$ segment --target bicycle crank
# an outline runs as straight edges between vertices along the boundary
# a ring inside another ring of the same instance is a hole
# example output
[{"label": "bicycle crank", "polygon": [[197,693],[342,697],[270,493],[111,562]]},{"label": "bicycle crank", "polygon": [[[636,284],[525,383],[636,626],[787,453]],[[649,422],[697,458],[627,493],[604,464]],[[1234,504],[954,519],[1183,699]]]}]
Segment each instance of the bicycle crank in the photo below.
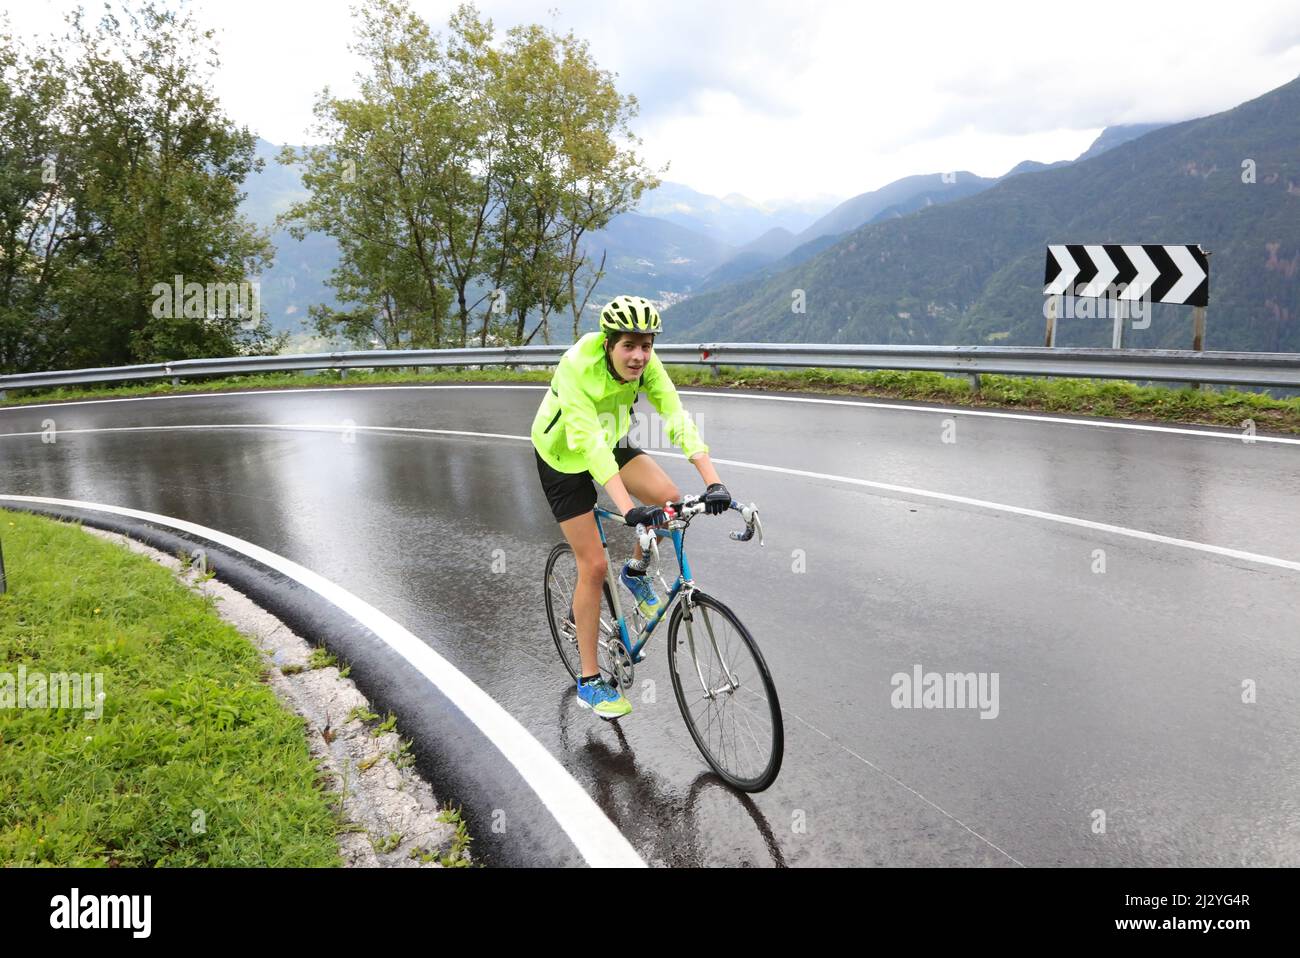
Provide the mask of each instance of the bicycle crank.
[{"label": "bicycle crank", "polygon": [[613,676],[616,684],[625,694],[632,688],[634,679],[634,664],[626,649],[618,637],[609,639],[605,646],[606,656],[609,662],[609,670]]}]

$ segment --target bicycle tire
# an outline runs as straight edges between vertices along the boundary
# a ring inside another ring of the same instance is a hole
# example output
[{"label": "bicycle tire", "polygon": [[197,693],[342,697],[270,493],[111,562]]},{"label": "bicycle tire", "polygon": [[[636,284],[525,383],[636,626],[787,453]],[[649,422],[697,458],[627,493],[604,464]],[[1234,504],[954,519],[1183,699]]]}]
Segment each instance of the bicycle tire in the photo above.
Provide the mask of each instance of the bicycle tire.
[{"label": "bicycle tire", "polygon": [[[696,609],[692,614],[703,621],[705,616],[715,613],[734,627],[761,680],[768,704],[771,723],[770,751],[766,765],[758,774],[750,776],[739,774],[725,765],[725,739],[721,759],[703,738],[687,700],[678,666],[678,647],[687,642],[687,635],[678,635],[685,620],[685,602],[679,602],[673,611],[668,634],[669,670],[680,711],[692,737],[709,766],[726,782],[741,791],[756,792],[766,789],[776,780],[783,759],[784,733],[779,700],[769,669],[756,642],[732,610],[723,603],[697,590],[691,600]],[[696,679],[695,667],[699,652],[689,665],[692,670],[688,675]],[[738,667],[733,654],[732,673]],[[707,653],[712,656],[711,642]]]}]

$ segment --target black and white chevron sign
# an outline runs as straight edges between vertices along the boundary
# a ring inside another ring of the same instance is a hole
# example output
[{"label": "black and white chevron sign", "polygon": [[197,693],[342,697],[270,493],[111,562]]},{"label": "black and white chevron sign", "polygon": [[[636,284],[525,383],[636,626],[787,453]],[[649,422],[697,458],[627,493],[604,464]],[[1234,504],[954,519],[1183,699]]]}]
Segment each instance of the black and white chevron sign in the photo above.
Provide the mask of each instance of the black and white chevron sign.
[{"label": "black and white chevron sign", "polygon": [[1072,294],[1076,296],[1097,297],[1106,295],[1109,286],[1127,284],[1117,299],[1124,301],[1140,300],[1148,296],[1151,302],[1197,306],[1208,306],[1208,254],[1197,245],[1048,245],[1044,295]]}]

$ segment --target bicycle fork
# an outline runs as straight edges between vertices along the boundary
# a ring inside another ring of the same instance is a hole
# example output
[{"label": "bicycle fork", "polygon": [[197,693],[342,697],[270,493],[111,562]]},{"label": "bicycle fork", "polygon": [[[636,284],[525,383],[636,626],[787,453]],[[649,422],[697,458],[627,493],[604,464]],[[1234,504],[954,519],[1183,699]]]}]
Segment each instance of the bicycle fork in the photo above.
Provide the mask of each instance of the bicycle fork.
[{"label": "bicycle fork", "polygon": [[705,616],[704,621],[710,644],[724,674],[729,681],[715,689],[710,688],[707,681],[703,675],[696,649],[695,637],[693,625],[694,615],[693,588],[688,588],[683,598],[683,616],[689,647],[701,687],[706,697],[711,700],[724,693],[732,693],[739,688],[739,679],[729,667],[716,640],[709,617]]}]

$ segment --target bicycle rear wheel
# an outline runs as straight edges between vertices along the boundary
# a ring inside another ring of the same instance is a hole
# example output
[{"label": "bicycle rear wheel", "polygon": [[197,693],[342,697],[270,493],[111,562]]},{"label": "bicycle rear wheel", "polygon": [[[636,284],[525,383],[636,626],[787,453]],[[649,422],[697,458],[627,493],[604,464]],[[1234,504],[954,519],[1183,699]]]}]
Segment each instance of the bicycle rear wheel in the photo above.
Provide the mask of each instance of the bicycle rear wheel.
[{"label": "bicycle rear wheel", "polygon": [[[576,558],[570,545],[566,541],[555,545],[548,557],[545,569],[545,600],[550,628],[562,662],[576,683],[581,674],[581,663],[576,630],[571,614],[573,599],[578,579]],[[603,601],[597,627],[597,655],[600,671],[607,681],[615,682],[616,677],[609,660],[608,647],[609,640],[620,641],[608,581],[603,582]]]},{"label": "bicycle rear wheel", "polygon": [[731,786],[750,793],[767,789],[778,776],[783,756],[783,723],[775,686],[758,646],[734,613],[719,601],[696,590],[689,613],[683,601],[673,611],[668,634],[669,669],[679,707],[691,735],[710,767]]}]

